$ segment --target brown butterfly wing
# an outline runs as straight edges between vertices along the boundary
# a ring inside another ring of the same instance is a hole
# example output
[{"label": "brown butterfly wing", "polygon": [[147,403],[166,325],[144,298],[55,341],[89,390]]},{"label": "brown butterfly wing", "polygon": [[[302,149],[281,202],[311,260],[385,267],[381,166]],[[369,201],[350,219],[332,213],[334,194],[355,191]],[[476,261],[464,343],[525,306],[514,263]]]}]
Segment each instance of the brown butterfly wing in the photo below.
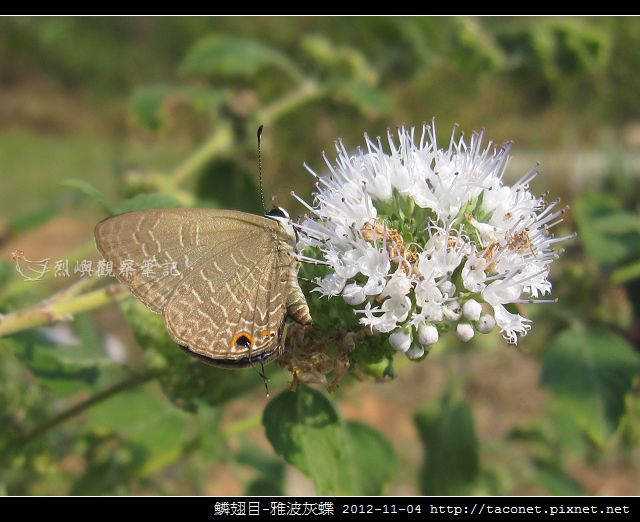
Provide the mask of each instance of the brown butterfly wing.
[{"label": "brown butterfly wing", "polygon": [[[106,219],[96,226],[96,244],[106,260],[111,260],[116,274],[142,302],[155,312],[163,313],[169,333],[181,345],[220,364],[242,366],[276,357],[280,352],[282,331],[287,312],[287,296],[298,266],[292,255],[294,247],[280,224],[273,220],[240,212],[203,209],[160,209],[134,212]],[[165,274],[159,267],[152,276],[139,269],[127,275],[120,273],[120,265],[130,259],[138,267],[154,256],[160,266],[173,262],[178,275]]]}]

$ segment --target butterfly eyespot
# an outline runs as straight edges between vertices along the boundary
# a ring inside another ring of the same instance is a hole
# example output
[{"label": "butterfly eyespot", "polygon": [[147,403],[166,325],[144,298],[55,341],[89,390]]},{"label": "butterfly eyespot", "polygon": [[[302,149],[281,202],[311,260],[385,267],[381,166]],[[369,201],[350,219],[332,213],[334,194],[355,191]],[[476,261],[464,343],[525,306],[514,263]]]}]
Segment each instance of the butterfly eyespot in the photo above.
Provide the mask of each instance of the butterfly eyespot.
[{"label": "butterfly eyespot", "polygon": [[235,334],[231,341],[230,346],[235,348],[236,346],[243,347],[249,349],[254,345],[254,339],[252,335],[246,332],[240,332]]},{"label": "butterfly eyespot", "polygon": [[266,329],[262,331],[262,336],[265,337],[273,337],[275,334],[276,333],[270,330],[266,330]]}]

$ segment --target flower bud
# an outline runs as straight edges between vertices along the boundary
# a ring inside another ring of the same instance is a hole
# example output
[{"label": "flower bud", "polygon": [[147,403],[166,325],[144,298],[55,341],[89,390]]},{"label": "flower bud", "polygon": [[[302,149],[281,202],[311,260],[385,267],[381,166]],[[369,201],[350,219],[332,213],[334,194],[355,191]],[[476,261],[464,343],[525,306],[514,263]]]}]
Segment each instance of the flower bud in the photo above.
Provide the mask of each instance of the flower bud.
[{"label": "flower bud", "polygon": [[496,324],[494,317],[490,314],[483,314],[480,318],[476,324],[476,328],[479,332],[484,334],[488,333],[492,331]]},{"label": "flower bud", "polygon": [[471,321],[479,321],[482,310],[482,305],[473,299],[472,299],[467,301],[463,304],[462,311],[465,318]]},{"label": "flower bud", "polygon": [[410,334],[402,330],[399,330],[392,333],[389,337],[389,342],[393,348],[399,351],[407,352],[411,346],[412,339]]},{"label": "flower bud", "polygon": [[405,353],[405,354],[409,359],[414,360],[419,359],[424,356],[425,352],[424,348],[423,347],[416,344],[413,344]]},{"label": "flower bud", "polygon": [[436,343],[439,338],[439,334],[437,329],[434,325],[423,323],[418,327],[418,340],[422,345],[429,346]]},{"label": "flower bud", "polygon": [[458,323],[456,329],[459,338],[464,342],[468,342],[473,338],[475,333],[473,328],[471,324],[467,323]]}]

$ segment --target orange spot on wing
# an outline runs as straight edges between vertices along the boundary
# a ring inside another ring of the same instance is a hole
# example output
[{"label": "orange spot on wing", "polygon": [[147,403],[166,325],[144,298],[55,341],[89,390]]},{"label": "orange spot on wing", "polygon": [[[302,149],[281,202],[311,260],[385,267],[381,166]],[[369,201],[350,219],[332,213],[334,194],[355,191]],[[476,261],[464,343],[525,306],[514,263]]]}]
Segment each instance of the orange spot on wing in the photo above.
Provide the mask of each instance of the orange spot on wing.
[{"label": "orange spot on wing", "polygon": [[230,343],[230,348],[239,344],[243,346],[243,338],[245,338],[249,343],[252,347],[254,344],[254,337],[250,333],[241,331],[235,334],[232,339]]}]

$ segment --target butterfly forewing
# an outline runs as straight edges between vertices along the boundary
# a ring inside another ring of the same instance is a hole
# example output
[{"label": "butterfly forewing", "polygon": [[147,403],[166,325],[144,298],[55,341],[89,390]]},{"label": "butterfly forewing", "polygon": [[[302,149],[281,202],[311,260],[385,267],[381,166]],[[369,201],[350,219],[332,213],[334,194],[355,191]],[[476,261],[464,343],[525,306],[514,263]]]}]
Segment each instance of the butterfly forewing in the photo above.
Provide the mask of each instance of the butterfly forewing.
[{"label": "butterfly forewing", "polygon": [[[287,312],[287,300],[298,264],[292,256],[293,246],[284,229],[274,220],[239,212],[208,209],[162,209],[133,212],[104,220],[96,228],[96,242],[105,259],[112,261],[114,273],[152,310],[163,314],[169,331],[174,340],[199,355],[207,357],[226,365],[246,365],[259,360],[269,360],[279,354],[282,329]],[[132,264],[136,270],[122,270]]]}]

